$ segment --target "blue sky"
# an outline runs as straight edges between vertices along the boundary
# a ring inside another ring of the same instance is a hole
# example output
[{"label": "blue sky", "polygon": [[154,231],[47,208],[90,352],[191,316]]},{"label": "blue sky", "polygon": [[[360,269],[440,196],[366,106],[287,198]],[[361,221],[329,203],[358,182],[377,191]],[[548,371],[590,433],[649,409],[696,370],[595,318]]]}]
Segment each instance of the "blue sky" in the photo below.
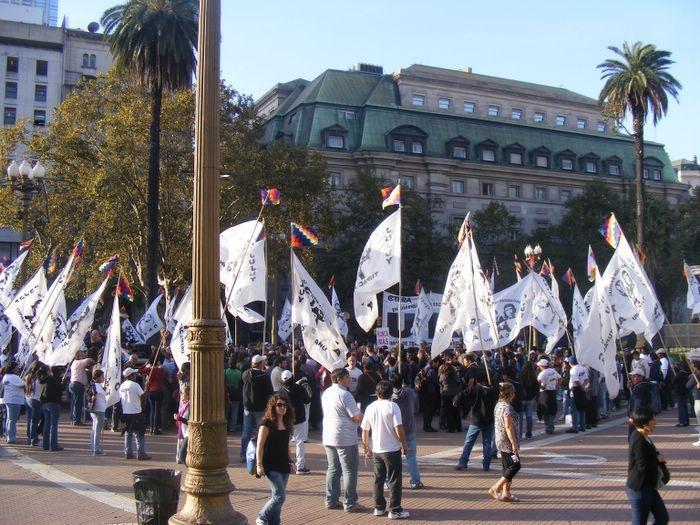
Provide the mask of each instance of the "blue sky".
[{"label": "blue sky", "polygon": [[[646,139],[664,143],[671,159],[700,155],[700,39],[697,34],[700,26],[700,3],[695,0],[590,0],[583,2],[536,0],[530,2],[498,0],[483,2],[472,0],[403,1],[381,0],[355,0],[351,3],[312,0],[253,2],[222,1],[222,77],[240,92],[259,97],[276,83],[298,78],[312,79],[328,68],[347,69],[359,61],[382,65],[386,73],[417,63],[456,69],[471,67],[477,73],[563,87],[596,98],[602,85],[596,65],[612,55],[605,47],[639,40],[672,52],[672,72],[683,86],[678,103],[671,102],[668,115],[655,129],[650,123],[646,129]],[[59,21],[65,14],[70,27],[86,28],[89,21],[98,20],[105,9],[120,2],[113,0],[59,0]]]}]

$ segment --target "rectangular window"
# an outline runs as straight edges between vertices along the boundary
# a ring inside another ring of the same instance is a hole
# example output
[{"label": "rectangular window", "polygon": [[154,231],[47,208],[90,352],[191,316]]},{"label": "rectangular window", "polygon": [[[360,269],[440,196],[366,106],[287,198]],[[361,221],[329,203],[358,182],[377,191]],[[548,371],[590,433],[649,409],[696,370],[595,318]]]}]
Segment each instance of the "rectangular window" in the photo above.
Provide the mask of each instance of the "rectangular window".
[{"label": "rectangular window", "polygon": [[643,168],[643,178],[645,179],[649,179],[650,177],[650,170],[647,168]]},{"label": "rectangular window", "polygon": [[598,121],[597,126],[597,131],[600,132],[605,132],[607,128],[606,125],[607,124],[603,121]]},{"label": "rectangular window", "polygon": [[341,187],[341,174],[339,173],[331,173],[329,176],[329,185],[332,189],[336,189],[340,187]]},{"label": "rectangular window", "polygon": [[37,84],[36,86],[35,84],[35,89],[34,100],[37,102],[46,102],[47,98],[47,86],[45,85]]},{"label": "rectangular window", "polygon": [[450,109],[451,105],[451,100],[447,98],[442,98],[442,97],[438,99],[438,108],[444,110]]},{"label": "rectangular window", "polygon": [[540,219],[541,220],[536,220],[536,229],[541,230],[547,229],[549,226],[549,222],[548,220]]},{"label": "rectangular window", "polygon": [[578,118],[577,121],[577,128],[580,129],[586,129],[587,125],[587,120],[582,118]]},{"label": "rectangular window", "polygon": [[561,160],[561,169],[564,170],[572,171],[573,169],[573,160],[571,159],[566,159],[566,158]]},{"label": "rectangular window", "polygon": [[535,112],[533,117],[533,121],[536,122],[545,122],[545,114],[542,112]]},{"label": "rectangular window", "polygon": [[402,140],[394,140],[393,143],[393,151],[396,152],[405,152],[405,142]]},{"label": "rectangular window", "polygon": [[412,190],[414,188],[415,184],[415,177],[413,176],[401,176],[400,180],[401,180],[402,189]]},{"label": "rectangular window", "polygon": [[460,194],[464,193],[464,181],[460,180],[452,180],[451,183],[451,189],[452,193],[460,193]]},{"label": "rectangular window", "polygon": [[494,194],[494,187],[492,183],[482,183],[481,186],[481,194],[484,196],[493,196]]},{"label": "rectangular window", "polygon": [[341,135],[336,135],[330,134],[327,138],[327,147],[331,148],[342,149],[344,148],[344,137]]},{"label": "rectangular window", "polygon": [[481,160],[483,161],[490,162],[494,162],[495,160],[495,151],[491,149],[483,149],[482,151]]},{"label": "rectangular window", "polygon": [[16,108],[12,107],[5,107],[4,110],[4,117],[3,121],[4,125],[14,125],[16,122]]},{"label": "rectangular window", "polygon": [[338,110],[338,118],[341,120],[355,120],[355,113],[354,111],[346,110]]},{"label": "rectangular window", "polygon": [[508,188],[508,192],[509,198],[516,199],[520,198],[521,194],[521,190],[520,186],[510,185]]},{"label": "rectangular window", "polygon": [[620,175],[620,168],[619,164],[610,164],[608,167],[608,174],[611,175]]},{"label": "rectangular window", "polygon": [[588,173],[597,173],[597,163],[593,161],[586,161],[585,164],[585,172]]},{"label": "rectangular window", "polygon": [[535,187],[535,199],[541,201],[546,201],[547,199],[547,192],[546,188],[539,187]]},{"label": "rectangular window", "polygon": [[659,169],[653,169],[652,172],[653,180],[660,181],[661,179],[661,170]]},{"label": "rectangular window", "polygon": [[18,57],[14,57],[8,56],[6,60],[6,72],[11,73],[18,73],[19,65],[19,61]]},{"label": "rectangular window", "polygon": [[412,142],[411,146],[411,150],[412,154],[423,154],[423,144],[420,142]]},{"label": "rectangular window", "polygon": [[39,76],[47,76],[48,72],[48,62],[43,60],[37,60],[36,63],[36,75]]},{"label": "rectangular window", "polygon": [[536,155],[535,160],[535,164],[537,167],[546,168],[548,167],[548,157],[545,155]]},{"label": "rectangular window", "polygon": [[509,163],[511,164],[522,165],[522,154],[517,152],[511,152],[509,155]]},{"label": "rectangular window", "polygon": [[460,146],[454,146],[452,149],[452,157],[455,158],[462,159],[466,159],[467,157],[467,152],[466,147]]},{"label": "rectangular window", "polygon": [[475,113],[476,108],[476,104],[472,102],[469,102],[465,101],[463,105],[464,112],[469,113]]},{"label": "rectangular window", "polygon": [[557,126],[565,126],[566,124],[566,116],[561,115],[557,115],[555,118],[555,122]]},{"label": "rectangular window", "polygon": [[569,190],[563,190],[563,189],[559,191],[560,202],[564,203],[568,201],[571,197],[571,191]]},{"label": "rectangular window", "polygon": [[489,105],[488,108],[487,114],[490,116],[499,116],[500,111],[500,107],[496,105]]},{"label": "rectangular window", "polygon": [[414,94],[413,96],[412,94],[412,105],[417,106],[424,106],[425,104],[425,96],[421,95]]},{"label": "rectangular window", "polygon": [[515,120],[521,120],[523,117],[523,111],[520,109],[513,108],[511,114],[511,118]]},{"label": "rectangular window", "polygon": [[15,82],[6,82],[5,85],[5,98],[8,99],[17,99],[17,83]]},{"label": "rectangular window", "polygon": [[33,122],[35,127],[44,127],[46,124],[46,111],[44,110],[35,110],[34,113],[34,120]]}]

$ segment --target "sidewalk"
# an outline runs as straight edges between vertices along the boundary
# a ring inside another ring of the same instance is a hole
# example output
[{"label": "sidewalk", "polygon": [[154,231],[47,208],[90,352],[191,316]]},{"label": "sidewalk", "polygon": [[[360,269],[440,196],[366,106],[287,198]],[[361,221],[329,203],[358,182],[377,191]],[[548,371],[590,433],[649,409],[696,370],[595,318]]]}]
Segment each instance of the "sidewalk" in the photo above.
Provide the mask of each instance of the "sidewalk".
[{"label": "sidewalk", "polygon": [[[519,503],[501,503],[490,498],[486,491],[500,474],[500,460],[493,460],[491,472],[481,470],[480,442],[473,452],[469,470],[459,472],[452,469],[460,453],[464,434],[418,434],[419,463],[425,489],[417,491],[404,488],[403,505],[411,514],[410,523],[541,523],[554,524],[577,523],[629,523],[629,510],[624,491],[627,461],[626,423],[619,411],[613,419],[601,422],[598,428],[585,433],[565,434],[560,426],[554,436],[542,435],[541,425],[537,425],[535,439],[524,442],[522,454],[523,469],[513,483],[513,492],[523,500]],[[64,452],[52,453],[24,445],[0,447],[0,523],[25,524],[110,524],[135,522],[131,472],[143,468],[185,468],[174,463],[175,435],[147,436],[147,450],[154,460],[147,462],[123,459],[120,434],[105,432],[105,456],[95,458],[87,453],[89,427],[71,427],[65,418],[58,436]],[[692,447],[693,427],[675,428],[675,411],[668,411],[660,416],[654,441],[669,461],[673,481],[662,492],[673,523],[697,523],[700,512],[700,449]],[[323,505],[326,459],[317,433],[312,433],[307,449],[307,465],[312,475],[290,477],[283,517],[284,524],[375,524],[387,519],[373,517],[371,513],[350,515],[343,512],[326,510]],[[233,505],[252,523],[269,494],[265,481],[254,478],[237,462],[240,444],[239,435],[229,436],[230,475],[237,488],[231,496]],[[372,467],[370,462],[361,459],[358,489],[361,504],[371,508]],[[23,421],[17,435],[24,436]],[[182,506],[185,496],[183,492],[179,501]]]}]

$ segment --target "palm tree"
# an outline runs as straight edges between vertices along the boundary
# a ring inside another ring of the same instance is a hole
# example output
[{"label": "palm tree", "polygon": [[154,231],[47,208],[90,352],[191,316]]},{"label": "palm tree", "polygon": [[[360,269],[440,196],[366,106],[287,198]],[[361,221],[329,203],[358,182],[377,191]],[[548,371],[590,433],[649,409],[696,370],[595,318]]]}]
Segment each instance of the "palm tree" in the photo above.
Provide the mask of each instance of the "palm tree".
[{"label": "palm tree", "polygon": [[676,101],[681,85],[667,70],[670,65],[674,63],[670,58],[671,52],[659,50],[653,45],[636,42],[631,47],[625,41],[621,50],[613,46],[607,47],[622,59],[609,59],[597,66],[602,72],[602,78],[606,81],[599,95],[599,102],[605,105],[607,114],[616,119],[621,120],[630,113],[632,118],[632,133],[636,157],[635,173],[636,177],[637,244],[639,248],[643,248],[644,240],[643,222],[644,216],[643,187],[643,169],[644,147],[643,137],[645,120],[651,111],[654,126],[667,113],[669,93]]},{"label": "palm tree", "polygon": [[116,70],[132,75],[151,94],[151,110],[147,204],[148,241],[146,283],[147,297],[149,302],[156,297],[160,238],[159,214],[160,150],[161,110],[163,91],[170,91],[189,86],[196,64],[195,54],[198,31],[198,0],[129,0],[124,4],[115,6],[105,11],[101,19],[110,43],[110,49],[115,58]]}]

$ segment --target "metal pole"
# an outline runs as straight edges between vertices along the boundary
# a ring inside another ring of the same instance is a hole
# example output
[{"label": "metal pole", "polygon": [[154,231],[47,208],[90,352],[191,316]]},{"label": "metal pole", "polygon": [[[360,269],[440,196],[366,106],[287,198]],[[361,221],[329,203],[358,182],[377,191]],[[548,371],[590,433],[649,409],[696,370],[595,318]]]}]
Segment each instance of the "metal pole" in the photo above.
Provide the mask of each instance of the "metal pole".
[{"label": "metal pole", "polygon": [[[293,376],[296,372],[295,367],[295,342],[294,325],[293,320],[290,319],[291,333],[291,348],[292,370]],[[290,241],[290,274],[292,285],[292,298],[294,298],[295,288],[294,270],[293,257],[293,248]]]},{"label": "metal pole", "polygon": [[220,77],[219,53],[220,39],[220,0],[200,0],[196,97],[192,263],[193,273],[193,318],[187,334],[191,352],[191,365],[189,439],[187,461],[188,471],[183,486],[186,497],[183,509],[169,520],[171,524],[246,524],[248,519],[233,509],[229,495],[235,488],[227,473],[228,457],[224,411],[224,385],[221,379],[225,341],[225,331],[220,309],[219,276],[219,169],[220,162],[219,137],[219,99]]}]

